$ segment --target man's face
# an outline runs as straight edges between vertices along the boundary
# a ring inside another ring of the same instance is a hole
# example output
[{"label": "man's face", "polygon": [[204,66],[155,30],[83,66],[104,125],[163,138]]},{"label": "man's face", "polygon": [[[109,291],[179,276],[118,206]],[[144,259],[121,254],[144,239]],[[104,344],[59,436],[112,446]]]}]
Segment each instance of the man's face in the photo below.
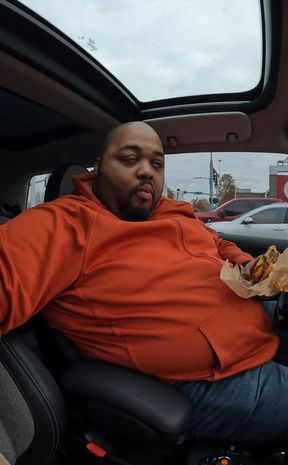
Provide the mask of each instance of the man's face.
[{"label": "man's face", "polygon": [[95,165],[96,177],[93,189],[94,193],[109,210],[120,218],[130,221],[142,221],[148,219],[153,209],[157,203],[162,193],[164,178],[164,157],[162,144],[157,134],[148,126],[142,123],[131,123],[119,127],[107,146],[102,158],[97,160]]}]

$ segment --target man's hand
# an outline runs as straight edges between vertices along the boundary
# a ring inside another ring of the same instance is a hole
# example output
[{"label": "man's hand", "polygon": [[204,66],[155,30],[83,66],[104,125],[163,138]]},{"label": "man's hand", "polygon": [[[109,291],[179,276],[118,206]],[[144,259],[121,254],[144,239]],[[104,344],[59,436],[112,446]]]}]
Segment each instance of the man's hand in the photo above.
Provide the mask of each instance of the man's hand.
[{"label": "man's hand", "polygon": [[239,265],[241,276],[245,277],[246,276],[250,276],[250,271],[252,267],[255,262],[256,259],[254,258],[248,262],[246,262],[243,264],[241,264]]}]

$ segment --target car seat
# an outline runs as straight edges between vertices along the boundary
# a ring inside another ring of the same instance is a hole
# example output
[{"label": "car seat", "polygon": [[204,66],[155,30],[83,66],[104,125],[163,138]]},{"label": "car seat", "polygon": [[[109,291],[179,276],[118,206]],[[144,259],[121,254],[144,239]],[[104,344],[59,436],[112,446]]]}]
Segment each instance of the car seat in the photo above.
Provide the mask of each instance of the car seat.
[{"label": "car seat", "polygon": [[[276,450],[275,455],[272,450],[266,455],[272,462],[264,461],[261,452],[259,460],[246,451],[242,453],[232,445],[202,443],[190,445],[185,439],[185,431],[193,414],[190,400],[172,386],[166,384],[157,379],[130,369],[94,359],[82,359],[73,343],[55,330],[51,330],[41,317],[37,316],[32,322],[44,355],[44,359],[59,383],[67,403],[69,420],[69,434],[74,441],[75,453],[70,454],[69,464],[79,463],[81,456],[81,463],[86,464],[88,452],[92,457],[105,459],[110,463],[125,465],[148,465],[170,463],[198,465],[244,463],[248,465],[270,463],[274,465],[283,463],[284,452]],[[50,201],[62,195],[71,193],[73,187],[68,176],[85,172],[86,168],[79,165],[66,164],[57,168],[50,176],[44,201]],[[224,461],[219,461],[222,456]]]},{"label": "car seat", "polygon": [[0,345],[0,451],[0,463],[4,463],[22,465],[56,465],[55,460],[64,436],[66,421],[66,412],[63,398],[54,380],[40,360],[23,341],[16,330],[1,338]]},{"label": "car seat", "polygon": [[185,430],[190,421],[192,413],[191,403],[187,397],[172,387],[151,376],[117,365],[94,359],[83,359],[73,343],[56,330],[50,328],[40,315],[33,318],[32,324],[43,354],[45,363],[59,384],[66,400],[68,413],[70,434],[79,445],[77,453],[83,456],[83,461],[88,450],[99,458],[99,454],[103,454],[116,463],[120,460],[124,463],[136,465],[142,463],[157,464],[167,462],[168,457],[182,453],[185,436]]},{"label": "car seat", "polygon": [[[54,465],[58,464],[58,457],[66,428],[66,409],[63,397],[55,381],[39,357],[31,348],[31,331],[27,332],[25,324],[24,328],[13,331],[1,338],[0,345],[0,464],[15,465]],[[56,170],[46,190],[46,200],[52,200],[49,189],[53,192],[53,182],[57,182],[57,196],[62,195],[62,190],[72,190],[72,175],[81,171],[81,167],[73,165],[70,171],[63,168]],[[9,217],[0,216],[0,224],[9,221]],[[62,459],[61,465],[65,463]]]},{"label": "car seat", "polygon": [[[149,463],[159,463],[160,458],[169,455],[183,443],[186,429],[191,417],[191,404],[185,395],[159,380],[119,366],[96,360],[83,360],[73,344],[56,331],[50,329],[40,315],[32,318],[32,324],[47,366],[61,386],[68,404],[69,423],[71,436],[76,437],[80,448],[83,446],[83,455],[90,446],[97,456],[98,445],[111,457],[134,463],[133,454],[139,453],[142,446],[142,459],[149,457]],[[72,175],[88,171],[82,165],[66,164],[57,167],[52,173],[47,184],[44,201],[50,201],[62,195],[73,193]]]},{"label": "car seat", "polygon": [[79,174],[84,173],[88,171],[84,166],[77,164],[66,163],[56,167],[49,177],[46,187],[44,197],[44,202],[48,202],[53,200],[63,195],[72,193],[74,189],[73,181],[72,180],[73,176]]}]

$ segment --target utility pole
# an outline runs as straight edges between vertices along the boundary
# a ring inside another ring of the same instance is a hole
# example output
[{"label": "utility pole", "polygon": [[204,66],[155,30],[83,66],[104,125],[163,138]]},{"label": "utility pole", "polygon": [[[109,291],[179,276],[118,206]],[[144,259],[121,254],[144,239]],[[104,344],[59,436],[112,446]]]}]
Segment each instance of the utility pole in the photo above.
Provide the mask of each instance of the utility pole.
[{"label": "utility pole", "polygon": [[[219,167],[219,171],[218,176],[219,174],[217,189],[216,188],[217,195],[217,199],[219,199],[220,181],[221,175],[220,165],[222,160],[220,159],[218,159]],[[218,206],[219,204],[219,200],[218,201]]]},{"label": "utility pole", "polygon": [[220,165],[222,160],[220,159],[218,159],[219,166],[219,170],[218,175],[219,173],[219,180],[221,176]]},{"label": "utility pole", "polygon": [[210,152],[210,167],[209,184],[209,188],[210,186],[209,192],[210,210],[214,209],[213,208],[213,167],[212,152]]}]

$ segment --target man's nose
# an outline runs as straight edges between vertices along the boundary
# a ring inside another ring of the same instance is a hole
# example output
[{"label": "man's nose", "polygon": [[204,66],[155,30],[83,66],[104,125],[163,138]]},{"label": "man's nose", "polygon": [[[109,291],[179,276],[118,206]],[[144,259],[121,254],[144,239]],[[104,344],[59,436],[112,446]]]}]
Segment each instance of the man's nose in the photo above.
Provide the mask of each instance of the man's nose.
[{"label": "man's nose", "polygon": [[139,178],[147,178],[149,179],[153,177],[153,169],[149,161],[146,161],[142,160],[138,167],[137,174]]}]

